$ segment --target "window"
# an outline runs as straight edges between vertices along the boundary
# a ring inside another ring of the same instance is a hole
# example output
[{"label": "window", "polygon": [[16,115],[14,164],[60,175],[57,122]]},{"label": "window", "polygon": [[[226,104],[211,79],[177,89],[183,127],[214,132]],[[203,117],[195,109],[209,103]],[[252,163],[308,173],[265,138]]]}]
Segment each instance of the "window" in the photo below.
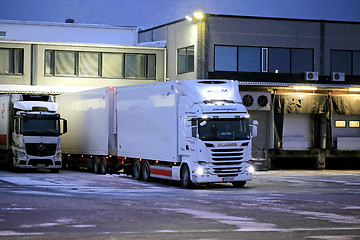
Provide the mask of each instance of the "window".
[{"label": "window", "polygon": [[338,128],[345,128],[346,126],[346,121],[344,120],[336,120],[335,123],[335,127]]},{"label": "window", "polygon": [[262,53],[261,59],[262,67],[262,72],[268,72],[268,48],[263,48],[261,49]]},{"label": "window", "polygon": [[313,71],[313,51],[309,49],[291,49],[291,73],[303,73],[307,71]]},{"label": "window", "polygon": [[276,73],[290,73],[290,49],[276,48],[269,48],[269,72]]},{"label": "window", "polygon": [[138,78],[155,79],[156,77],[156,55],[152,54],[125,54],[125,77],[128,78]]},{"label": "window", "polygon": [[0,74],[4,74],[21,75],[23,74],[23,49],[0,49]]},{"label": "window", "polygon": [[239,65],[238,67],[239,71],[248,72],[260,72],[260,62],[261,64],[260,55],[260,48],[254,47],[240,47],[238,48],[239,54],[239,59],[238,63]]},{"label": "window", "polygon": [[220,118],[218,119],[199,119],[199,138],[204,141],[222,141],[241,140],[245,140],[250,139],[250,134],[249,119],[234,119]]},{"label": "window", "polygon": [[99,53],[85,52],[79,52],[79,76],[90,77],[98,77],[100,76],[99,69],[99,63],[100,55]]},{"label": "window", "polygon": [[125,54],[125,77],[128,78],[145,78],[145,55],[141,54]]},{"label": "window", "polygon": [[76,76],[76,60],[77,54],[76,52],[66,51],[55,51],[55,75],[68,76]]},{"label": "window", "polygon": [[131,78],[152,79],[156,79],[156,54],[114,53],[86,52],[63,51],[61,50],[45,50],[45,76],[63,76],[86,77],[120,78]]},{"label": "window", "polygon": [[153,55],[147,55],[147,79],[156,79],[156,55],[152,54]]},{"label": "window", "polygon": [[[227,71],[250,72],[262,72],[296,74],[303,73],[307,71],[313,71],[314,61],[313,49],[270,48],[251,47],[239,46],[220,46],[216,45],[214,53],[215,56],[214,71]],[[360,55],[358,59],[360,63]]]},{"label": "window", "polygon": [[186,73],[190,72],[194,72],[194,46],[191,46],[189,47],[178,49],[177,70],[178,74]]},{"label": "window", "polygon": [[352,128],[360,128],[360,121],[358,120],[350,120],[349,123],[349,127]]},{"label": "window", "polygon": [[351,75],[352,61],[352,55],[351,51],[340,51],[335,50],[331,51],[331,72],[343,72],[347,75]]},{"label": "window", "polygon": [[50,50],[46,50],[48,51],[45,51],[45,76],[53,75],[55,74],[54,69],[54,61],[55,63],[54,56],[54,51]]},{"label": "window", "polygon": [[356,51],[358,52],[353,52],[353,75],[360,75],[360,51]]},{"label": "window", "polygon": [[360,51],[354,51],[336,50],[332,50],[331,53],[331,72],[343,72],[347,75],[360,75]]},{"label": "window", "polygon": [[237,47],[229,46],[215,46],[215,71],[237,71]]},{"label": "window", "polygon": [[102,75],[103,77],[114,78],[123,78],[124,74],[123,73],[123,54],[113,53],[103,53],[102,56]]}]

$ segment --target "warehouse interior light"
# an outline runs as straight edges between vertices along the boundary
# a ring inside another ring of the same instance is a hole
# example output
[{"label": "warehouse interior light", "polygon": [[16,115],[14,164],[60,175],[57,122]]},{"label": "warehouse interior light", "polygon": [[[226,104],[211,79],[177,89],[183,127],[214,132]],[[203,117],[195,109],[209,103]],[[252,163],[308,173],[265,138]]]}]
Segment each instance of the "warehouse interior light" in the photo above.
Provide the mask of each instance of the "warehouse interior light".
[{"label": "warehouse interior light", "polygon": [[317,90],[317,87],[305,86],[294,86],[293,89],[296,90]]},{"label": "warehouse interior light", "polygon": [[199,20],[204,18],[204,14],[200,11],[196,11],[198,12],[194,12],[194,14],[193,14],[195,18],[195,19],[199,19]]},{"label": "warehouse interior light", "polygon": [[360,92],[360,88],[349,88],[348,91],[355,92]]}]

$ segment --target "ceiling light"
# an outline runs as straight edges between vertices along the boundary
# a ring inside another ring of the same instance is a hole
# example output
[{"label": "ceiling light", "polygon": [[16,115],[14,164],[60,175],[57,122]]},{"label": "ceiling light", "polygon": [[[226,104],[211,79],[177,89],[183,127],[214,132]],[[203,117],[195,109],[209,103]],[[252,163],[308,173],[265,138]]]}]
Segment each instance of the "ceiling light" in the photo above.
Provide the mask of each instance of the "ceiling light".
[{"label": "ceiling light", "polygon": [[303,86],[296,86],[292,88],[295,90],[317,90],[317,87]]}]

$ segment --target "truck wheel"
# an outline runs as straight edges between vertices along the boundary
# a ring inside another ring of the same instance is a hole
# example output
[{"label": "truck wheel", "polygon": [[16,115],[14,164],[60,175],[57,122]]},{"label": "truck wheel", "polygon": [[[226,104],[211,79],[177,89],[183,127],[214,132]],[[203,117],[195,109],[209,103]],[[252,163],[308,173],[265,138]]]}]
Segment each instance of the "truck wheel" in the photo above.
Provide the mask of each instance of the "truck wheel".
[{"label": "truck wheel", "polygon": [[145,160],[142,165],[142,176],[144,181],[147,182],[150,180],[150,165],[148,161],[146,160]]},{"label": "truck wheel", "polygon": [[70,160],[71,162],[70,158],[66,157],[68,156],[63,156],[62,163],[62,169],[67,170],[71,169]]},{"label": "truck wheel", "polygon": [[98,166],[99,163],[98,158],[95,158],[93,161],[93,171],[95,174],[99,173],[99,164]]},{"label": "truck wheel", "polygon": [[141,165],[139,161],[140,160],[135,160],[133,164],[133,175],[134,179],[139,180],[141,176]]},{"label": "truck wheel", "polygon": [[233,182],[232,185],[237,188],[241,188],[245,186],[246,182],[247,181],[240,181],[236,182]]},{"label": "truck wheel", "polygon": [[106,174],[106,161],[103,157],[100,161],[99,166],[99,174],[103,174],[102,175]]},{"label": "truck wheel", "polygon": [[186,188],[190,188],[192,185],[192,183],[190,177],[190,171],[188,166],[186,165],[184,165],[181,170],[181,183],[182,187]]},{"label": "truck wheel", "polygon": [[14,163],[12,151],[10,154],[9,152],[8,159],[8,166],[10,170],[13,170],[14,168]]}]

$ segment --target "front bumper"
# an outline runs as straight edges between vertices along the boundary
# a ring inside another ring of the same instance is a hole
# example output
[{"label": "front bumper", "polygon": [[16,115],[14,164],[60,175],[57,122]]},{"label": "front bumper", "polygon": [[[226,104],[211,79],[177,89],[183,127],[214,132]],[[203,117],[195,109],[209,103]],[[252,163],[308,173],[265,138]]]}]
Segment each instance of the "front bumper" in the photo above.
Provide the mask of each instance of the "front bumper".
[{"label": "front bumper", "polygon": [[62,162],[61,153],[57,153],[57,155],[53,156],[45,156],[43,157],[28,155],[22,152],[17,152],[17,155],[14,156],[14,167],[21,168],[30,168],[34,169],[38,168],[55,169],[61,169],[62,165]]},{"label": "front bumper", "polygon": [[204,171],[199,171],[199,166],[196,170],[192,171],[191,177],[193,183],[221,183],[232,182],[251,181],[252,179],[252,172],[249,168],[249,167],[244,168],[239,172],[235,174],[213,174],[212,171],[208,171],[207,168],[204,168]]}]

